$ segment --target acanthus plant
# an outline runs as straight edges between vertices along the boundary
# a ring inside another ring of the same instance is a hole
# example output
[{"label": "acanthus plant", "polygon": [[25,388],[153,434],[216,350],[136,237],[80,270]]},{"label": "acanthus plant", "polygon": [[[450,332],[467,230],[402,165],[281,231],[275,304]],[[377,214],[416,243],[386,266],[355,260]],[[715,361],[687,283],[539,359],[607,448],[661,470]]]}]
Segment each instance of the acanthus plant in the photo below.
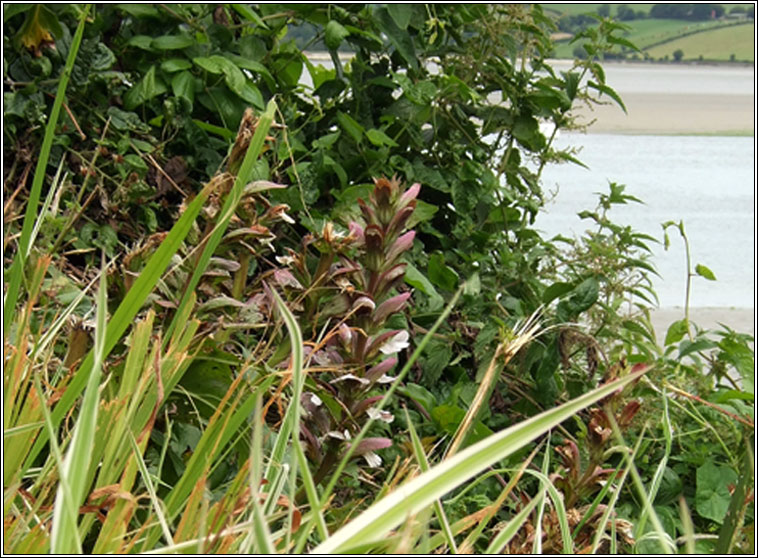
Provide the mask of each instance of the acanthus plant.
[{"label": "acanthus plant", "polygon": [[[398,362],[397,354],[410,345],[408,330],[389,327],[395,316],[407,307],[412,292],[400,290],[406,267],[401,258],[413,245],[415,232],[406,230],[406,225],[415,209],[420,186],[416,183],[405,191],[397,179],[377,178],[368,200],[358,199],[363,222],[350,221],[348,234],[339,234],[331,223],[326,223],[319,238],[305,237],[301,254],[293,251],[277,260],[288,267],[274,271],[275,283],[303,291],[292,303],[304,326],[309,325],[315,338],[319,327],[328,324],[328,333],[319,341],[306,344],[309,366],[308,379],[302,401],[304,412],[302,432],[308,456],[316,468],[315,481],[320,483],[350,447],[351,439],[369,417],[391,423],[394,418],[390,412],[376,410],[375,406],[383,397],[381,390],[395,380],[390,375]],[[378,466],[382,460],[374,451],[389,447],[392,441],[383,437],[363,438],[352,454],[363,457],[370,466]],[[320,251],[316,262],[308,254],[311,246]]]}]

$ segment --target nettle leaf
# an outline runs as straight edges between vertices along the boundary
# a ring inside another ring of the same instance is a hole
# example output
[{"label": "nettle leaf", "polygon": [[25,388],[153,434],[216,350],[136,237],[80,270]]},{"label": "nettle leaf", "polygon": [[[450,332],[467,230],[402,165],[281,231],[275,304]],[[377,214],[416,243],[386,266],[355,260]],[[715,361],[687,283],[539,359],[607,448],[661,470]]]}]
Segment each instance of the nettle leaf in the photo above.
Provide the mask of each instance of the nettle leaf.
[{"label": "nettle leaf", "polygon": [[[455,434],[460,424],[466,415],[466,411],[455,405],[442,405],[434,408],[430,414],[433,419],[439,428],[451,436]],[[466,437],[466,446],[477,442],[493,434],[492,430],[479,420],[475,420],[471,429]]]},{"label": "nettle leaf", "polygon": [[697,513],[704,518],[710,519],[718,523],[722,523],[728,509],[731,497],[729,486],[737,483],[737,473],[729,467],[717,466],[709,461],[698,468],[696,475],[696,493],[695,497]]},{"label": "nettle leaf", "polygon": [[423,364],[423,373],[424,383],[428,385],[434,385],[441,376],[443,371],[448,366],[453,355],[453,351],[450,343],[438,340],[431,341],[425,351],[425,358]]}]

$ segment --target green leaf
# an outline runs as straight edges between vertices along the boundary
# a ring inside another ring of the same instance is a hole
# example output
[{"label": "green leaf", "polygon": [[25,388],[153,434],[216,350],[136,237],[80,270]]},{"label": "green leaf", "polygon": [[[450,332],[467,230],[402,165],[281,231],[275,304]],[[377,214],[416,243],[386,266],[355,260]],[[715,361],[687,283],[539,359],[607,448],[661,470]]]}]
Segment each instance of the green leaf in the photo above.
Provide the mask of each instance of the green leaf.
[{"label": "green leaf", "polygon": [[151,45],[153,49],[162,50],[176,50],[183,49],[196,44],[195,40],[192,37],[184,35],[166,35],[154,38]]},{"label": "green leaf", "polygon": [[175,75],[171,82],[172,90],[174,96],[185,99],[189,104],[190,112],[194,103],[195,92],[194,89],[194,79],[191,73],[185,70]]},{"label": "green leaf", "polygon": [[685,319],[673,322],[669,327],[665,338],[664,345],[669,345],[681,341],[683,337],[687,334],[688,330],[688,321]]},{"label": "green leaf", "polygon": [[437,402],[435,396],[423,386],[413,383],[408,383],[404,386],[398,387],[397,391],[401,394],[412,399],[418,403],[429,413],[437,406]]},{"label": "green leaf", "polygon": [[432,340],[429,344],[425,352],[425,357],[422,367],[424,375],[424,381],[429,385],[434,385],[450,362],[453,356],[453,351],[450,343],[437,340]]},{"label": "green leaf", "polygon": [[376,10],[377,22],[380,28],[386,35],[392,45],[413,70],[418,70],[418,60],[410,34],[398,26],[386,8],[382,7]]},{"label": "green leaf", "polygon": [[238,93],[240,97],[249,103],[254,107],[260,110],[264,110],[265,104],[261,92],[256,86],[248,82],[246,82],[242,88],[241,92]]},{"label": "green leaf", "polygon": [[696,274],[708,280],[712,281],[716,281],[716,278],[712,271],[707,267],[701,264],[697,264],[695,267]]},{"label": "green leaf", "polygon": [[391,3],[387,5],[387,10],[395,23],[401,30],[406,30],[411,20],[413,12],[413,8],[411,5],[400,3]]},{"label": "green leaf", "polygon": [[392,147],[397,147],[398,145],[393,139],[386,135],[383,131],[376,129],[370,129],[366,132],[366,136],[373,145],[380,147],[386,145]]},{"label": "green leaf", "polygon": [[342,128],[353,138],[356,143],[361,143],[364,132],[364,127],[358,123],[355,119],[343,112],[338,112],[337,119]]},{"label": "green leaf", "polygon": [[414,265],[407,261],[406,273],[404,279],[406,283],[413,287],[418,289],[430,298],[430,310],[434,311],[440,308],[444,305],[444,299],[441,297],[432,284]]},{"label": "green leaf", "polygon": [[181,58],[173,58],[163,61],[161,64],[161,70],[167,73],[173,73],[179,71],[191,69],[192,65],[187,59]]},{"label": "green leaf", "polygon": [[244,18],[251,22],[252,22],[261,27],[268,29],[268,27],[261,17],[248,5],[244,4],[231,4],[231,7],[239,14]]},{"label": "green leaf", "polygon": [[167,88],[161,78],[156,76],[156,67],[152,65],[142,80],[126,92],[124,96],[124,106],[127,110],[131,110],[151,99],[166,92]]},{"label": "green leaf", "polygon": [[542,300],[543,304],[547,305],[551,302],[556,298],[560,297],[566,294],[572,290],[574,286],[572,283],[566,282],[556,282],[549,286],[543,293]]},{"label": "green leaf", "polygon": [[218,55],[216,55],[209,57],[196,57],[192,59],[194,64],[207,71],[214,74],[221,74],[223,71],[223,67],[226,61],[226,59]]},{"label": "green leaf", "polygon": [[333,51],[338,49],[342,42],[350,33],[347,29],[338,22],[334,20],[330,20],[325,29],[325,37],[324,41],[328,49]]},{"label": "green leaf", "polygon": [[117,4],[116,7],[126,13],[135,17],[160,17],[160,12],[154,6],[147,4],[138,4]]},{"label": "green leaf", "polygon": [[716,342],[706,338],[701,338],[694,341],[684,340],[680,345],[679,359],[696,352],[698,352],[714,348],[718,346]]},{"label": "green leaf", "polygon": [[152,44],[153,38],[149,36],[143,35],[136,35],[129,39],[126,44],[129,46],[134,46],[141,49],[151,51],[153,50]]},{"label": "green leaf", "polygon": [[434,254],[429,258],[428,269],[429,280],[437,287],[450,291],[454,291],[457,287],[459,278],[457,273],[451,268],[445,264],[443,255],[439,254]]},{"label": "green leaf", "polygon": [[[454,437],[467,412],[457,406],[451,405],[442,405],[434,408],[431,413],[432,418],[440,429]],[[482,440],[493,434],[492,430],[480,421],[475,420],[466,438],[466,443],[471,444]]]},{"label": "green leaf", "polygon": [[697,469],[696,476],[696,490],[695,499],[697,512],[701,517],[712,520],[720,524],[723,520],[728,509],[731,496],[728,486],[735,484],[738,476],[732,468],[723,466],[716,466],[713,462],[708,461]]},{"label": "green leaf", "polygon": [[610,87],[606,85],[597,83],[590,80],[587,85],[592,88],[611,97],[622,109],[627,114],[627,110],[621,98],[615,90]]}]

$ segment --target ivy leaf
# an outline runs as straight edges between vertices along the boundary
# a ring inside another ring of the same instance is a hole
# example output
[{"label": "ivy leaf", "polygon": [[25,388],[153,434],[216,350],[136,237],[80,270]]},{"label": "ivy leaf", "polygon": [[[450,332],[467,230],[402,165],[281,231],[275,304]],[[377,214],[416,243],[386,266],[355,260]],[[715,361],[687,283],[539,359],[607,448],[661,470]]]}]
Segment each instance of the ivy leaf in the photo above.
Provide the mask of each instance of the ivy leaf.
[{"label": "ivy leaf", "polygon": [[701,517],[713,520],[718,523],[722,523],[728,509],[731,497],[728,485],[737,483],[737,475],[734,470],[728,467],[720,467],[708,461],[697,469],[696,478],[696,510]]}]

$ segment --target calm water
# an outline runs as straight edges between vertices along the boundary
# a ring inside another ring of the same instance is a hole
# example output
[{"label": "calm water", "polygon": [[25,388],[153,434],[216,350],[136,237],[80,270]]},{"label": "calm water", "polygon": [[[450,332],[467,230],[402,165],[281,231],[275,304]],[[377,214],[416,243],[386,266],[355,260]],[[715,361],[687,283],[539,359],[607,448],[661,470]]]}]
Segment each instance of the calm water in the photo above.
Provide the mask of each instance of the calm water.
[{"label": "calm water", "polygon": [[[579,235],[591,222],[580,220],[575,213],[584,209],[594,209],[598,198],[592,192],[608,192],[608,181],[627,184],[626,192],[643,200],[645,205],[634,204],[616,207],[610,215],[617,222],[630,225],[659,239],[663,239],[661,223],[670,220],[683,220],[690,242],[693,264],[702,263],[715,272],[718,282],[694,278],[690,304],[695,307],[719,306],[753,308],[755,295],[755,214],[754,141],[752,137],[642,136],[592,134],[567,134],[558,137],[558,146],[583,146],[579,157],[590,169],[568,164],[547,168],[544,173],[544,188],[558,193],[544,214],[538,217],[537,226],[547,234]],[[656,266],[663,277],[655,281],[661,307],[683,306],[686,271],[684,246],[677,231],[669,229],[671,247],[666,252],[661,244],[653,246]]]}]

